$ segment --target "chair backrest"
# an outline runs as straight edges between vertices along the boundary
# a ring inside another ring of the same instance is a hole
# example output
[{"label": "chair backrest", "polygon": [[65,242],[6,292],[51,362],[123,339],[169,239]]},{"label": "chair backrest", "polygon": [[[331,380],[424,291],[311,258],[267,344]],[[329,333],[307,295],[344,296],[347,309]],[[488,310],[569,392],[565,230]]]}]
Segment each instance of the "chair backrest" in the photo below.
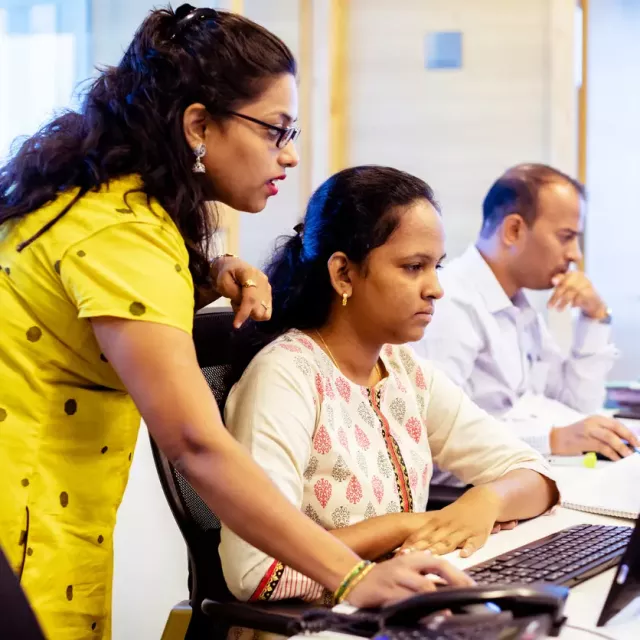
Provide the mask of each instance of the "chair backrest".
[{"label": "chair backrest", "polygon": [[0,638],[19,638],[23,640],[45,640],[45,637],[22,589],[1,548],[0,549]]},{"label": "chair backrest", "polygon": [[[233,599],[226,586],[221,567],[218,551],[221,523],[184,477],[175,469],[151,439],[152,451],[162,487],[170,507],[187,545],[189,554],[190,582],[190,598],[200,603],[205,597],[220,601]],[[233,355],[237,348],[238,342],[232,325],[234,314],[228,309],[210,308],[197,313],[194,320],[193,336],[199,364],[222,413],[228,393],[241,372],[233,365]]]}]

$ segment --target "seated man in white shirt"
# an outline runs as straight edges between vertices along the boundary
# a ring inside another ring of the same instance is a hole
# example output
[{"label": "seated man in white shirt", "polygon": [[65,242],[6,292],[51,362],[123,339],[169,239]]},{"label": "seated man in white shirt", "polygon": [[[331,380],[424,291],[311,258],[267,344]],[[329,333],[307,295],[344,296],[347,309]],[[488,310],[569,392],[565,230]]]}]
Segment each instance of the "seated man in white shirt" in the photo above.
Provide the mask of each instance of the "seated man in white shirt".
[{"label": "seated man in white shirt", "polygon": [[[617,354],[610,340],[610,310],[584,273],[570,268],[582,258],[579,242],[582,229],[583,186],[568,176],[546,165],[526,164],[510,168],[490,189],[483,203],[483,224],[477,243],[443,269],[442,282],[445,293],[428,332],[414,346],[419,354],[437,364],[485,410],[508,421],[519,436],[544,454],[575,455],[594,450],[614,460],[631,454],[623,439],[637,446],[637,438],[620,422],[598,414],[605,397],[605,380]],[[547,307],[562,310],[570,306],[579,310],[571,352],[565,357],[551,335],[541,315],[532,308],[523,290],[553,290]]]}]

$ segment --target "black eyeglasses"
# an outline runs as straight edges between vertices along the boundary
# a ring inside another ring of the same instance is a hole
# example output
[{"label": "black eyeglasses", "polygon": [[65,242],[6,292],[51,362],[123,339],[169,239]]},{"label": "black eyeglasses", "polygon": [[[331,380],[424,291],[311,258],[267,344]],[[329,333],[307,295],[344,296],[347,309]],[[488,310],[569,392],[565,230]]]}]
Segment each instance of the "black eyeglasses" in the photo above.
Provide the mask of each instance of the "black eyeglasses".
[{"label": "black eyeglasses", "polygon": [[287,146],[288,142],[294,142],[300,134],[300,128],[296,126],[282,127],[268,123],[244,114],[233,111],[228,111],[229,114],[254,123],[257,124],[278,134],[276,141],[276,146],[281,149]]}]

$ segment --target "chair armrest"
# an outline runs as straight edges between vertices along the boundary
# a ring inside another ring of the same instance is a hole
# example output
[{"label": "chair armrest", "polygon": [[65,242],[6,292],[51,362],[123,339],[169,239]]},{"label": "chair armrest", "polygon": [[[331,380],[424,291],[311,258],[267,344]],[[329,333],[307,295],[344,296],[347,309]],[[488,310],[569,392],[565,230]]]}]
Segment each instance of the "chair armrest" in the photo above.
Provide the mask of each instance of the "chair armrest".
[{"label": "chair armrest", "polygon": [[238,626],[250,628],[265,632],[288,636],[295,634],[299,628],[299,622],[305,612],[319,608],[324,608],[324,605],[304,602],[297,600],[249,603],[236,601],[228,602],[220,602],[205,598],[201,607],[204,615],[230,626]]}]

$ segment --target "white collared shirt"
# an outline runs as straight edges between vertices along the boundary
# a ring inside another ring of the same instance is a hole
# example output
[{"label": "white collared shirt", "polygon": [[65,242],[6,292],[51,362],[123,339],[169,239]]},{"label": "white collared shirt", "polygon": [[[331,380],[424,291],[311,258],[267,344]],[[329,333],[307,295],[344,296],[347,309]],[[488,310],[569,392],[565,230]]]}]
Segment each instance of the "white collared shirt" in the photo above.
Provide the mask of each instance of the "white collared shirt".
[{"label": "white collared shirt", "polygon": [[513,300],[509,299],[485,260],[473,245],[460,257],[454,260],[443,270],[441,280],[446,295],[437,303],[433,321],[427,328],[423,339],[413,345],[419,355],[434,362],[483,409],[510,422],[519,435],[542,453],[549,453],[549,433],[552,426],[565,426],[600,410],[605,398],[605,380],[618,352],[610,341],[610,326],[580,316],[576,322],[573,344],[569,354],[565,357],[551,335],[542,317],[530,304],[524,292],[519,292]]}]

